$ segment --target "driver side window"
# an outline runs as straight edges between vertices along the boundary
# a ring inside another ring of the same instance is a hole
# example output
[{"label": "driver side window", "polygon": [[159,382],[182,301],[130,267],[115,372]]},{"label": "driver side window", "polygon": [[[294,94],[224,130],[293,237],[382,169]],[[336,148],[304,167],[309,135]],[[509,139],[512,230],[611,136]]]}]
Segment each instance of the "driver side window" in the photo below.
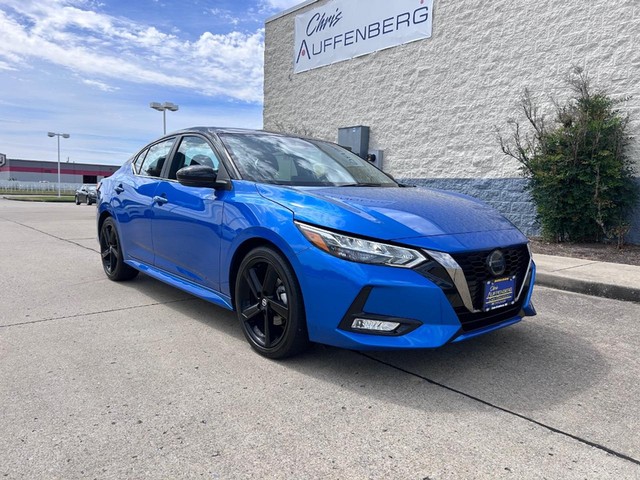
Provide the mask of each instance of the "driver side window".
[{"label": "driver side window", "polygon": [[176,179],[177,171],[184,167],[199,165],[208,166],[217,171],[219,164],[219,160],[214,152],[208,143],[204,138],[196,136],[184,136],[181,141],[178,149],[174,157],[172,165],[169,174],[169,179]]}]

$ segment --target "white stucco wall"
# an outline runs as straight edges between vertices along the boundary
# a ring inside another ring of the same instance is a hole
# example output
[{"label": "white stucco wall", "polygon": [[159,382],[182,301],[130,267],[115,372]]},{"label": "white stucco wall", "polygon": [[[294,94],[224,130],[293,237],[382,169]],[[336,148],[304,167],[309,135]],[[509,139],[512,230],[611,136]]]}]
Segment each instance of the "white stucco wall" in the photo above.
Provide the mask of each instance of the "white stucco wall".
[{"label": "white stucco wall", "polygon": [[518,163],[503,156],[496,141],[495,126],[505,127],[506,120],[515,114],[518,99],[524,87],[529,87],[551,111],[550,94],[562,101],[568,94],[563,78],[574,64],[586,68],[597,85],[604,87],[616,97],[633,96],[624,108],[633,115],[630,130],[634,137],[631,152],[640,168],[640,2],[636,0],[554,0],[434,1],[432,38],[389,49],[340,63],[297,74],[293,74],[294,20],[296,14],[327,2],[322,0],[266,22],[264,128],[275,130],[282,126],[305,130],[312,135],[336,141],[338,127],[365,125],[371,126],[371,148],[385,150],[384,169],[398,178],[519,178]]}]

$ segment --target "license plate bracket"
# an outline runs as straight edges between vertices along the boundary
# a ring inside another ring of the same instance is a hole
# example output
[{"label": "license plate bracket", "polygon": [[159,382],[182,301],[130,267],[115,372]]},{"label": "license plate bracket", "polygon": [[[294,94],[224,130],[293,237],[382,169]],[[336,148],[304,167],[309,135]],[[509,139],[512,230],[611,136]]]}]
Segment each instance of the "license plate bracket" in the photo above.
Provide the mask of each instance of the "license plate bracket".
[{"label": "license plate bracket", "polygon": [[516,276],[510,276],[512,277],[507,277],[489,280],[484,282],[483,311],[487,312],[495,309],[514,304],[515,302]]}]

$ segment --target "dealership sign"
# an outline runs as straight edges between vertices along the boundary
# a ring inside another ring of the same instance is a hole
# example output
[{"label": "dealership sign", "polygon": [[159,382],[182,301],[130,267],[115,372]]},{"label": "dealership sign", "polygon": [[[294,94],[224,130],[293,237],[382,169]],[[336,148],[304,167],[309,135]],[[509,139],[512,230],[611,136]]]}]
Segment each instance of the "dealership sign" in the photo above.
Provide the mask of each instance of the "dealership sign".
[{"label": "dealership sign", "polygon": [[432,37],[432,12],[433,0],[370,0],[366,1],[334,0],[320,7],[296,16],[295,29],[294,74],[414,41]]},{"label": "dealership sign", "polygon": [[0,168],[4,166],[6,163],[6,155],[1,153],[0,154]]}]

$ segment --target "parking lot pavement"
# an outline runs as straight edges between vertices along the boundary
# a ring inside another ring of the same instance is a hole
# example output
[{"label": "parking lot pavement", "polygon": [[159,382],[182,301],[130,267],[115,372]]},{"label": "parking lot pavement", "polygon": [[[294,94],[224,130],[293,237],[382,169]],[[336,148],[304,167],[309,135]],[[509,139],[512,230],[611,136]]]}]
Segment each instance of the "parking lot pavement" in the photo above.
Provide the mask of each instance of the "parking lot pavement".
[{"label": "parking lot pavement", "polygon": [[250,350],[232,314],[143,276],[129,283],[110,283],[101,271],[95,238],[94,207],[59,204],[35,204],[0,200],[0,409],[0,478],[431,478],[640,478],[640,473],[638,328],[640,305],[541,288],[534,294],[539,316],[482,338],[432,351],[359,353],[317,345],[304,355],[283,362],[267,361]]}]

